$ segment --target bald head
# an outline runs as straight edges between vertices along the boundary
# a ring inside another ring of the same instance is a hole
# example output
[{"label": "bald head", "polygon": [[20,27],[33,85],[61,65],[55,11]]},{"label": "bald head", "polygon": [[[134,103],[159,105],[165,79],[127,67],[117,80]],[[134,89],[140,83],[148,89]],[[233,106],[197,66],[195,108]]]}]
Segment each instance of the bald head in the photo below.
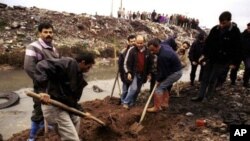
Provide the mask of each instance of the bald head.
[{"label": "bald head", "polygon": [[141,35],[137,35],[136,38],[136,46],[138,49],[142,49],[144,46],[144,37]]}]

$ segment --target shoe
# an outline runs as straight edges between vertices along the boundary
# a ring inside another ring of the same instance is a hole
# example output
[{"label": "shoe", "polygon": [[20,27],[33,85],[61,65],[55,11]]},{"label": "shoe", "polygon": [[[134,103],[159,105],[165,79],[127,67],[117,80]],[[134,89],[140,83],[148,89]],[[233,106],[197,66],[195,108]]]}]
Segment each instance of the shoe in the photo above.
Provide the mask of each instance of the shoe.
[{"label": "shoe", "polygon": [[129,109],[129,106],[127,104],[123,104],[123,108],[128,109]]},{"label": "shoe", "polygon": [[193,98],[192,96],[191,101],[199,102],[203,100],[203,98],[198,96],[194,97]]},{"label": "shoe", "polygon": [[192,86],[194,86],[194,82],[191,81],[190,84]]},{"label": "shoe", "polygon": [[154,106],[152,107],[147,109],[147,112],[156,113],[162,110],[160,106],[160,108],[158,108]]}]

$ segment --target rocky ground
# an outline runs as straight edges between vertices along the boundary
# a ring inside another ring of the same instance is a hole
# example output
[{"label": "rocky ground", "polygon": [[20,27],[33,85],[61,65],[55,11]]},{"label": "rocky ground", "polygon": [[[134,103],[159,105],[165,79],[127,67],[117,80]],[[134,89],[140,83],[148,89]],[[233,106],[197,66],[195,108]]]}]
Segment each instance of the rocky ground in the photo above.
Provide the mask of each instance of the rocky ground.
[{"label": "rocky ground", "polygon": [[[91,141],[128,141],[132,140],[145,141],[161,141],[165,140],[178,141],[225,141],[229,140],[229,125],[234,124],[250,124],[250,94],[249,96],[250,89],[243,88],[240,83],[234,86],[232,86],[228,83],[217,89],[216,93],[210,101],[200,102],[194,102],[190,101],[191,97],[197,94],[198,88],[198,83],[192,87],[187,83],[180,82],[181,91],[180,92],[180,97],[176,97],[175,91],[172,90],[169,109],[160,112],[156,114],[146,113],[146,117],[142,123],[144,127],[138,134],[134,134],[129,130],[131,125],[136,122],[139,122],[140,116],[149,94],[147,91],[141,93],[136,106],[128,110],[119,105],[119,100],[115,98],[111,99],[107,97],[103,100],[97,100],[81,103],[85,110],[107,123],[107,127],[103,127],[94,121],[82,118],[80,134],[81,139]],[[27,129],[20,133],[14,135],[8,141],[19,141],[26,140],[28,136],[29,130]],[[203,126],[197,126],[195,121],[198,119],[204,119],[208,122]],[[49,140],[59,140],[58,136],[53,132],[49,132]],[[38,137],[38,141],[44,140],[44,136],[41,132]]]},{"label": "rocky ground", "polygon": [[66,55],[71,52],[74,52],[76,47],[93,51],[100,57],[114,57],[115,51],[117,52],[125,46],[127,36],[131,34],[143,34],[147,39],[151,39],[153,37],[158,37],[161,39],[165,39],[174,34],[177,34],[177,44],[186,41],[192,42],[195,36],[199,31],[191,29],[186,30],[178,26],[160,24],[149,21],[136,20],[132,21],[124,19],[120,19],[109,17],[95,15],[95,16],[84,14],[78,14],[62,12],[52,11],[44,9],[40,9],[35,7],[25,8],[27,7],[15,6],[11,7],[0,3],[0,55],[0,64],[9,64],[15,66],[22,66],[24,57],[25,46],[29,44],[37,39],[37,27],[40,22],[45,21],[51,21],[55,30],[54,41],[54,45],[58,48],[61,55]]}]

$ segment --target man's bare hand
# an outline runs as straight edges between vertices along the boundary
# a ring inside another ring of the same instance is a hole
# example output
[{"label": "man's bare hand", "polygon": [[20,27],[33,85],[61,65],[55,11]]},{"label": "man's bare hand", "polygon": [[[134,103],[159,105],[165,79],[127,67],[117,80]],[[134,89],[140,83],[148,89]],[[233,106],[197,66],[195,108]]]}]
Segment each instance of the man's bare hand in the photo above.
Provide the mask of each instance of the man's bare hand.
[{"label": "man's bare hand", "polygon": [[49,95],[45,93],[39,93],[40,97],[40,100],[45,104],[49,104],[50,102],[50,95]]},{"label": "man's bare hand", "polygon": [[128,80],[132,81],[132,76],[129,72],[127,77],[128,79]]},{"label": "man's bare hand", "polygon": [[198,63],[194,61],[192,61],[192,62],[193,65],[197,65]]},{"label": "man's bare hand", "polygon": [[148,75],[147,78],[148,81],[151,81],[152,78],[151,75]]},{"label": "man's bare hand", "polygon": [[237,67],[234,65],[230,65],[229,68],[231,69],[235,69]]}]

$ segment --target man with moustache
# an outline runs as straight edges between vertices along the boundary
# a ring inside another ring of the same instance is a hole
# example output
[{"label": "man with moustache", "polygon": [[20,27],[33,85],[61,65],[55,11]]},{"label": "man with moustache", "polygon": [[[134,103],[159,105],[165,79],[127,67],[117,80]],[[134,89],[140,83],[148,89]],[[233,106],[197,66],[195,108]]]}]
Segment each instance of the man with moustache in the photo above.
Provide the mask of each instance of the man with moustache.
[{"label": "man with moustache", "polygon": [[136,38],[135,47],[133,47],[128,50],[124,60],[124,69],[127,76],[127,79],[132,82],[131,83],[129,86],[127,95],[126,96],[122,101],[123,108],[130,109],[128,108],[134,105],[141,88],[142,84],[145,83],[151,74],[152,58],[152,56],[149,51],[145,46],[144,44],[145,40],[143,36],[141,35],[137,35]]},{"label": "man with moustache", "polygon": [[[52,43],[53,37],[53,28],[52,24],[47,22],[44,22],[38,25],[38,33],[39,37],[37,41],[33,42],[26,47],[24,63],[24,69],[28,75],[33,81],[33,86],[34,92],[38,93],[38,86],[34,76],[36,65],[39,62],[45,59],[48,59],[59,58],[59,55],[56,49],[53,45]],[[44,122],[43,114],[41,108],[41,103],[39,100],[33,99],[34,103],[33,108],[31,119],[31,128],[29,138],[28,140],[31,141],[35,140],[35,137],[38,130],[43,127],[44,123],[43,120]]]},{"label": "man with moustache", "polygon": [[131,81],[127,80],[127,78],[126,74],[124,70],[124,59],[126,55],[128,50],[132,47],[134,47],[135,42],[136,38],[136,36],[134,35],[129,35],[127,39],[127,46],[123,49],[119,55],[118,66],[119,64],[119,72],[121,80],[123,84],[122,85],[122,90],[121,101],[123,101],[127,94],[129,85],[131,84]]}]

